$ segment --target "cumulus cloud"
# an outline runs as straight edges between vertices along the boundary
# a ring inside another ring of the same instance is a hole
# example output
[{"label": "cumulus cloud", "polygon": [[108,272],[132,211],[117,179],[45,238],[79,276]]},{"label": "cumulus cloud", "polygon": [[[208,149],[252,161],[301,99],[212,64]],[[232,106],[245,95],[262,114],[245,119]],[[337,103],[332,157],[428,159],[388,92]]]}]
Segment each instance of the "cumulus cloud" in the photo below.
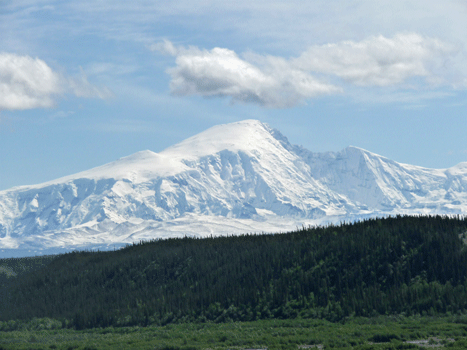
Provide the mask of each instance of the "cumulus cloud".
[{"label": "cumulus cloud", "polygon": [[101,89],[94,86],[88,82],[84,74],[78,78],[74,78],[66,77],[52,70],[42,59],[8,53],[0,53],[0,110],[20,110],[52,107],[55,103],[57,97],[66,93],[71,93],[79,97],[93,97],[104,98],[109,96],[110,92],[106,89]]},{"label": "cumulus cloud", "polygon": [[456,52],[453,47],[436,39],[424,37],[415,33],[400,33],[391,38],[380,36],[371,37],[359,42],[351,41],[312,46],[298,57],[289,59],[278,57],[253,54],[246,54],[241,58],[234,51],[224,48],[215,48],[211,50],[203,50],[196,47],[185,48],[174,44],[167,40],[153,45],[149,48],[175,57],[175,66],[167,70],[171,77],[170,88],[174,95],[198,95],[206,97],[223,96],[230,97],[233,102],[252,102],[266,107],[281,108],[294,106],[308,99],[344,91],[344,82],[360,86],[394,87],[413,88],[411,78],[421,78],[428,84],[443,84],[442,75],[438,74],[450,56]]},{"label": "cumulus cloud", "polygon": [[350,41],[311,47],[298,58],[293,60],[292,64],[304,70],[318,72],[337,76],[351,83],[362,86],[387,86],[400,84],[413,77],[423,77],[433,82],[437,79],[435,69],[443,64],[443,58],[448,56],[455,51],[453,47],[435,39],[423,37],[415,33],[396,34],[393,38],[387,38],[383,36],[375,36],[359,42]]},{"label": "cumulus cloud", "polygon": [[311,97],[339,92],[340,88],[330,84],[324,83],[313,77],[303,70],[296,69],[290,66],[287,61],[279,58],[266,60],[264,66],[257,66],[242,59],[233,51],[225,48],[215,48],[211,50],[203,50],[193,47],[187,49],[175,47],[172,43],[166,41],[151,48],[176,56],[176,66],[167,71],[172,77],[170,88],[173,94],[184,96],[189,95],[199,95],[207,97],[231,97],[233,102],[252,102],[268,107],[278,108],[291,107]]},{"label": "cumulus cloud", "polygon": [[34,59],[27,56],[20,56],[8,53],[0,54],[0,110],[17,110],[46,107],[51,107],[54,103],[54,96],[61,93],[62,89],[60,77],[43,61],[37,58]]}]

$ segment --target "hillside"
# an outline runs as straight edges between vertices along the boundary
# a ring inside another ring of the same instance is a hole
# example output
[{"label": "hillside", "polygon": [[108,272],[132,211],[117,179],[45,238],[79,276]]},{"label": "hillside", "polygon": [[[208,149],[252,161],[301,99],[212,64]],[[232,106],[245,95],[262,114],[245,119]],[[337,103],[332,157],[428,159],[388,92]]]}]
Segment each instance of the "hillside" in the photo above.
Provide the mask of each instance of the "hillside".
[{"label": "hillside", "polygon": [[243,321],[273,318],[323,318],[334,321],[351,316],[368,316],[392,314],[442,314],[463,311],[467,308],[467,251],[463,242],[467,231],[467,220],[463,218],[435,217],[403,217],[367,220],[353,224],[308,228],[285,234],[224,237],[170,239],[136,244],[115,252],[84,252],[61,255],[47,263],[45,267],[28,274],[12,278],[1,288],[4,296],[0,302],[0,320],[48,317],[62,320],[64,326],[79,328],[103,326],[165,324],[173,322],[210,320],[220,322],[231,320]]}]

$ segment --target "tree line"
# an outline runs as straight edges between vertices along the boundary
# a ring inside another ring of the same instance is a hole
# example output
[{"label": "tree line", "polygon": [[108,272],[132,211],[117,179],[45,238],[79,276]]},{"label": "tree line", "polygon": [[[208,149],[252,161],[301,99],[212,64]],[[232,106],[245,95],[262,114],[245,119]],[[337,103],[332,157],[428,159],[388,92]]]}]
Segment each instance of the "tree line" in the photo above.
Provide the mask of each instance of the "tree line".
[{"label": "tree line", "polygon": [[425,216],[399,216],[319,227],[310,227],[284,234],[248,235],[225,237],[168,239],[137,243],[120,250],[111,252],[73,252],[50,258],[39,268],[9,279],[1,285],[0,321],[46,317],[61,320],[63,327],[83,328],[132,325],[165,324],[173,322],[240,321],[275,318],[323,318],[334,321],[353,316],[367,316],[401,314],[426,314],[433,315],[462,312],[467,308],[467,250],[463,241],[467,227],[467,220],[463,217]]}]

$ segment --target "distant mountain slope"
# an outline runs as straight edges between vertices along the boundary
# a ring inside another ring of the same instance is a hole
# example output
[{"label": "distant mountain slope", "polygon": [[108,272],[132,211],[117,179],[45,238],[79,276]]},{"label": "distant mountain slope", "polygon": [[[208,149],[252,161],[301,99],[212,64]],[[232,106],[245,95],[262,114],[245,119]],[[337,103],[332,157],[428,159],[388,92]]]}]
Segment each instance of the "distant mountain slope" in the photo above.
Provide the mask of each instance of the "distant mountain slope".
[{"label": "distant mountain slope", "polygon": [[345,196],[351,201],[362,204],[371,210],[394,211],[415,210],[421,213],[464,213],[466,209],[467,197],[467,163],[462,163],[455,167],[448,169],[431,169],[399,163],[356,147],[349,147],[335,154],[331,152],[318,154],[302,150],[301,156],[310,167],[312,176],[331,189]]},{"label": "distant mountain slope", "polygon": [[313,153],[301,147],[291,145],[281,133],[258,121],[248,120],[240,122],[216,126],[158,153],[143,151],[96,168],[39,185],[18,187],[0,192],[0,249],[31,249],[35,251],[46,248],[99,247],[103,249],[147,238],[193,235],[197,236],[290,230],[302,225],[394,213],[427,213],[446,214],[467,212],[467,162],[446,170],[429,169],[398,163],[356,147],[349,147],[338,153]]}]

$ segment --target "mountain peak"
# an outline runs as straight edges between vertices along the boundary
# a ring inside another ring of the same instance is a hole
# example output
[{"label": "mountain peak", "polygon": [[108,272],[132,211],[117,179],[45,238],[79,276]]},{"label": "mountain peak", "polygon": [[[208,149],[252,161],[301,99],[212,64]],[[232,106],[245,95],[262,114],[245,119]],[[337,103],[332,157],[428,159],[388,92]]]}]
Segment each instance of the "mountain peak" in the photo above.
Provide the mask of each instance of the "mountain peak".
[{"label": "mountain peak", "polygon": [[341,155],[346,154],[347,156],[354,157],[360,157],[363,155],[367,157],[367,159],[378,159],[382,161],[391,162],[395,164],[398,163],[385,157],[362,148],[354,146],[352,146],[352,145],[345,148],[340,152],[337,153]]},{"label": "mountain peak", "polygon": [[246,120],[242,121],[214,126],[173,146],[170,147],[160,153],[162,155],[168,156],[175,159],[182,159],[191,160],[205,156],[215,154],[225,150],[251,152],[253,149],[258,151],[271,149],[272,144],[277,146],[279,142],[275,137],[272,129],[268,125],[257,120]]},{"label": "mountain peak", "polygon": [[152,157],[158,153],[148,150],[143,150],[132,154],[132,155],[125,157],[119,158],[122,159],[127,159],[131,158],[136,159],[146,159],[144,158]]}]

